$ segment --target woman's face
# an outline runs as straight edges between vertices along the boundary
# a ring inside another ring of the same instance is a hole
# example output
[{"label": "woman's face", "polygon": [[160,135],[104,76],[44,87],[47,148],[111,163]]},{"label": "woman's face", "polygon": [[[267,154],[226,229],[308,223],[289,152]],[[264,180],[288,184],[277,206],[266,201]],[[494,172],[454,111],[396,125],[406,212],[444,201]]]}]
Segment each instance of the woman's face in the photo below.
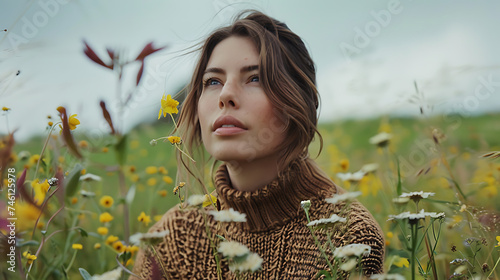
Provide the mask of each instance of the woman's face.
[{"label": "woman's face", "polygon": [[214,49],[209,60],[203,76],[204,87],[198,103],[198,115],[200,123],[202,139],[206,149],[215,159],[227,162],[251,162],[257,160],[278,160],[280,145],[283,141],[285,136],[285,128],[284,121],[278,117],[277,111],[273,107],[259,81],[259,55],[253,42],[246,37],[240,37],[232,36],[220,42]]}]

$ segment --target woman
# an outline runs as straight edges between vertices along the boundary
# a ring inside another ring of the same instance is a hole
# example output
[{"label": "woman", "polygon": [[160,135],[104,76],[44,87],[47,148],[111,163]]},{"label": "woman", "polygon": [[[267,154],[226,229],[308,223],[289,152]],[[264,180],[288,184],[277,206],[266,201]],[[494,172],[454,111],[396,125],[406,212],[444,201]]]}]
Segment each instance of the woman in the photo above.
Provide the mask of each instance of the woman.
[{"label": "woman", "polygon": [[[344,203],[330,204],[325,199],[344,192],[327,177],[308,156],[308,146],[317,132],[318,93],[315,84],[315,67],[302,40],[284,24],[258,12],[253,12],[237,20],[232,25],[215,31],[205,42],[190,85],[190,90],[183,105],[179,123],[187,147],[203,145],[207,152],[222,165],[217,169],[214,182],[217,193],[218,204],[221,209],[233,209],[246,215],[246,223],[220,223],[203,214],[199,208],[171,209],[149,231],[171,231],[156,248],[169,279],[233,279],[237,275],[230,272],[226,262],[222,261],[220,271],[207,233],[222,234],[226,239],[241,242],[263,259],[261,269],[245,276],[252,279],[313,279],[319,271],[328,268],[307,226],[307,218],[300,201],[311,200],[310,219],[326,218],[335,212],[348,220],[331,236],[336,247],[354,243],[361,243],[371,246],[370,254],[364,257],[361,263],[364,275],[383,272],[384,244],[382,231],[370,213],[358,202],[351,203],[347,211],[341,214]],[[145,252],[139,252],[133,272],[149,280],[160,265],[152,263],[152,257],[145,257]],[[319,241],[326,241],[325,234],[318,233]]]}]

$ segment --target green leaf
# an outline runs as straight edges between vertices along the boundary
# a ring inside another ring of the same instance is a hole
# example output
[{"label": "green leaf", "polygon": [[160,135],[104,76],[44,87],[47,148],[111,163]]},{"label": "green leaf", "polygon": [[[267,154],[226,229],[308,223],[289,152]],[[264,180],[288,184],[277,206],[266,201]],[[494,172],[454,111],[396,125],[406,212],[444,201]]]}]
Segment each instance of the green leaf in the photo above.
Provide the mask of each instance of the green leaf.
[{"label": "green leaf", "polygon": [[18,243],[17,246],[17,247],[32,246],[38,246],[39,244],[39,242],[34,240],[29,240],[31,241],[27,241],[22,243]]},{"label": "green leaf", "polygon": [[84,280],[89,280],[93,277],[83,268],[79,268],[80,273],[82,276]]},{"label": "green leaf", "polygon": [[88,237],[88,233],[82,228],[78,227],[80,228],[77,228],[79,231],[82,237]]},{"label": "green leaf", "polygon": [[77,163],[69,175],[68,174],[69,179],[66,184],[65,189],[66,193],[66,197],[72,197],[76,192],[78,188],[80,175],[81,175],[81,170],[84,168],[78,163]]},{"label": "green leaf", "polygon": [[402,193],[402,182],[400,168],[399,160],[396,158],[397,167],[397,171],[398,177],[397,187],[396,192],[397,190],[397,194],[399,197]]},{"label": "green leaf", "polygon": [[116,155],[118,163],[122,166],[125,164],[127,156],[127,135],[123,135],[116,145],[115,146]]},{"label": "green leaf", "polygon": [[326,277],[322,279],[326,279],[329,280],[333,279],[333,278],[329,271],[325,270],[321,270],[321,272],[320,270],[316,276],[316,279],[318,279],[322,276],[324,276]]}]

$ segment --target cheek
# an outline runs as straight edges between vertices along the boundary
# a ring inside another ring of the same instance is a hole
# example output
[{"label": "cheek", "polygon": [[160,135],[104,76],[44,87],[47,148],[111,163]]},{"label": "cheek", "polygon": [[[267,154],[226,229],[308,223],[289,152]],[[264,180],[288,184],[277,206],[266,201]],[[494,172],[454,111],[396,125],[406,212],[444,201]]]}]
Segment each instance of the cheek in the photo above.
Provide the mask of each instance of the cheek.
[{"label": "cheek", "polygon": [[284,115],[277,109],[273,108],[271,104],[266,104],[263,109],[258,115],[259,116],[259,120],[262,124],[261,131],[262,137],[266,139],[265,141],[272,146],[280,145],[286,137],[286,120]]},{"label": "cheek", "polygon": [[211,120],[210,116],[214,111],[215,110],[209,106],[211,106],[210,102],[208,102],[201,97],[199,100],[197,110],[198,117],[200,124],[202,134],[202,138],[204,135],[210,127]]}]

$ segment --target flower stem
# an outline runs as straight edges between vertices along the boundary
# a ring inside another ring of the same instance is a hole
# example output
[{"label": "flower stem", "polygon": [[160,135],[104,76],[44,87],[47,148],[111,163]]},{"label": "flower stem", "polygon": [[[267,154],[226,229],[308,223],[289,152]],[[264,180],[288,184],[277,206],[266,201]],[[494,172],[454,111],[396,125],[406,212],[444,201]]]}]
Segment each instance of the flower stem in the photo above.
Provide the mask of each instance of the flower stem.
[{"label": "flower stem", "polygon": [[54,128],[56,125],[61,123],[62,122],[58,122],[54,124],[53,123],[52,127],[51,127],[45,142],[41,152],[40,155],[39,159],[36,166],[34,175],[33,180],[35,180],[38,172],[40,163],[42,160],[43,155],[46,148],[52,132]]},{"label": "flower stem", "polygon": [[75,249],[74,252],[74,253],[70,262],[68,265],[68,266],[65,270],[65,274],[69,274],[68,273],[72,265],[73,264],[76,257],[77,251],[79,251]]},{"label": "flower stem", "polygon": [[500,257],[499,257],[496,262],[495,265],[491,271],[487,278],[491,278],[490,277],[493,273],[494,271],[495,273],[495,270],[500,261]]},{"label": "flower stem", "polygon": [[331,273],[334,273],[334,269],[333,266],[330,261],[324,249],[321,245],[316,235],[315,235],[313,230],[311,226],[310,228],[308,225],[309,231],[310,229],[311,235],[312,235],[316,245],[320,251],[323,257],[326,261],[328,266],[330,269]]},{"label": "flower stem", "polygon": [[411,255],[411,279],[413,280],[417,279],[415,277],[416,257],[417,246],[418,226],[418,222],[416,223],[411,223],[412,233],[412,237],[411,235],[412,240]]},{"label": "flower stem", "polygon": [[[124,239],[128,241],[129,239],[130,234],[130,230],[129,223],[130,225],[129,216],[129,208],[127,203],[123,203],[123,207],[124,233]],[[118,175],[119,180],[120,192],[122,197],[126,197],[127,193],[127,189],[125,179],[125,175],[123,171],[123,166],[119,166]]]},{"label": "flower stem", "polygon": [[194,163],[197,162],[192,158],[185,152],[176,144],[175,143],[176,148],[187,157]]},{"label": "flower stem", "polygon": [[177,128],[177,125],[173,116],[170,112],[169,114],[173,122],[174,126],[174,132]]},{"label": "flower stem", "polygon": [[222,279],[222,272],[221,268],[219,255],[217,251],[217,249],[215,245],[214,240],[212,237],[212,233],[209,228],[207,216],[205,211],[202,208],[201,212],[204,219],[205,228],[207,236],[210,242],[210,246],[212,249],[213,253],[216,263],[217,269],[217,273],[218,279]]}]

